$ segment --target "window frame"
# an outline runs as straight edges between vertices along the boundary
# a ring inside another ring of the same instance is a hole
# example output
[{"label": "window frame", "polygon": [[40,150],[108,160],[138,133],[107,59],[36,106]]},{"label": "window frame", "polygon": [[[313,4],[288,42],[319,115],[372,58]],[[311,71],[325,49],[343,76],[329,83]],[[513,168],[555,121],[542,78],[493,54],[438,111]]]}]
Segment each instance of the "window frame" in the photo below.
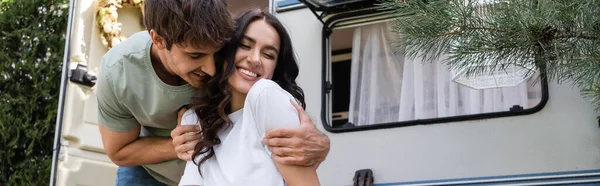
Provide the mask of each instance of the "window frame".
[{"label": "window frame", "polygon": [[332,104],[331,64],[332,52],[330,47],[331,41],[332,28],[336,28],[343,21],[359,20],[359,22],[352,24],[346,24],[341,27],[357,27],[354,25],[366,24],[373,24],[379,22],[389,21],[391,18],[381,19],[373,19],[361,22],[361,20],[383,11],[370,9],[368,10],[333,15],[324,20],[324,25],[322,31],[322,65],[321,118],[324,129],[330,132],[335,133],[351,132],[372,130],[422,125],[442,124],[445,123],[496,118],[519,116],[533,114],[543,109],[549,100],[549,96],[548,83],[545,77],[545,70],[540,69],[540,80],[542,91],[541,99],[539,103],[533,107],[521,110],[493,112],[476,114],[459,115],[455,116],[435,118],[393,122],[358,126],[352,126],[347,124],[342,127],[338,127],[334,128],[332,124],[333,119]]},{"label": "window frame", "polygon": [[277,0],[273,0],[275,1],[275,9],[277,13],[285,12],[300,9],[307,8],[305,4],[302,1],[298,0],[285,0],[281,2],[277,2]]}]

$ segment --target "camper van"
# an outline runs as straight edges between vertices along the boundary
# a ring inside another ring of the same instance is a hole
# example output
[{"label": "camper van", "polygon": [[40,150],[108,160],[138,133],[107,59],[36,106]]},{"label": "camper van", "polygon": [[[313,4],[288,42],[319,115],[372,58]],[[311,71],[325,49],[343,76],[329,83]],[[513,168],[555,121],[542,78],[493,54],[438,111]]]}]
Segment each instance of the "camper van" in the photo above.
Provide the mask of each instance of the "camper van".
[{"label": "camper van", "polygon": [[[586,185],[600,184],[600,132],[596,112],[592,104],[580,95],[579,90],[567,83],[559,84],[539,78],[540,71],[528,78],[516,78],[500,74],[470,80],[457,71],[450,71],[444,64],[408,58],[391,43],[396,36],[390,32],[395,16],[390,10],[376,7],[377,0],[227,0],[233,13],[246,7],[258,7],[269,10],[279,18],[289,31],[300,67],[298,82],[305,92],[307,109],[317,127],[330,138],[331,148],[326,160],[318,167],[318,175],[323,186],[358,185]],[[70,13],[58,115],[52,173],[50,185],[68,186],[83,185],[111,185],[115,184],[117,166],[105,155],[98,128],[97,103],[94,82],[103,55],[108,49],[103,45],[96,19],[99,4],[98,0],[72,0]],[[141,20],[142,15],[139,9],[125,7],[118,10],[123,33],[127,36],[144,29]],[[494,81],[489,78],[504,78],[505,83],[491,85]],[[513,73],[519,74],[522,70],[515,69]]]}]

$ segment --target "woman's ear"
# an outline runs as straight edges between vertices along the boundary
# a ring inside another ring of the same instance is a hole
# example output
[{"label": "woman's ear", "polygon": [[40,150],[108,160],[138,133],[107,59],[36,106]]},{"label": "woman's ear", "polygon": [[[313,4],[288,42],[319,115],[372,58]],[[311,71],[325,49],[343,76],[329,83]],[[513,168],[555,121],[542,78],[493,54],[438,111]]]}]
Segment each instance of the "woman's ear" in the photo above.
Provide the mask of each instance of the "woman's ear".
[{"label": "woman's ear", "polygon": [[158,49],[162,50],[166,49],[166,45],[165,41],[162,36],[161,36],[153,29],[151,30],[150,31],[150,35],[153,43]]}]

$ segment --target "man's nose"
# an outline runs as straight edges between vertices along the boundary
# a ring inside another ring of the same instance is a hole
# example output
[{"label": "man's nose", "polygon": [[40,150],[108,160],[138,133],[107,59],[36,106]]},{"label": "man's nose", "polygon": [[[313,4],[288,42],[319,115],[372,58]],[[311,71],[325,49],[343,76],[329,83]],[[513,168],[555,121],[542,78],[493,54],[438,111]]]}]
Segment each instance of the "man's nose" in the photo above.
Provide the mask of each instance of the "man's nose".
[{"label": "man's nose", "polygon": [[215,59],[214,55],[209,55],[211,56],[207,56],[207,58],[201,66],[201,70],[211,76],[214,76],[215,72]]}]

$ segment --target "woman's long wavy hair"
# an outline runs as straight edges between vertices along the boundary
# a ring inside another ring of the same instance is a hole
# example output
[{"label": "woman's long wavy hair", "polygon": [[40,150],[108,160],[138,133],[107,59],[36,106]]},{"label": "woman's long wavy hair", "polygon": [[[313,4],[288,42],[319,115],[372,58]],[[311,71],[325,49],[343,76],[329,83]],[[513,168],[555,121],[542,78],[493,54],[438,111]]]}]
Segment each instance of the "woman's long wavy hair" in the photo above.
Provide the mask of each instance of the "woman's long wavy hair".
[{"label": "woman's long wavy hair", "polygon": [[198,97],[193,99],[193,105],[191,108],[196,110],[202,130],[201,134],[202,138],[196,145],[192,157],[194,161],[199,155],[204,155],[199,162],[194,162],[198,165],[198,169],[201,174],[200,165],[210,158],[214,156],[214,151],[213,147],[221,143],[218,133],[233,125],[232,121],[226,116],[232,112],[230,108],[231,94],[232,89],[228,82],[229,77],[235,72],[235,54],[247,28],[250,24],[256,21],[264,21],[275,29],[279,35],[280,43],[280,48],[272,80],[289,93],[305,108],[305,103],[303,90],[296,84],[295,80],[298,75],[299,71],[292,45],[289,35],[277,18],[267,12],[257,9],[253,9],[240,13],[235,19],[235,32],[232,40],[223,47],[216,55],[215,64],[216,70],[215,74],[207,84],[207,88],[208,96],[202,98]]}]

